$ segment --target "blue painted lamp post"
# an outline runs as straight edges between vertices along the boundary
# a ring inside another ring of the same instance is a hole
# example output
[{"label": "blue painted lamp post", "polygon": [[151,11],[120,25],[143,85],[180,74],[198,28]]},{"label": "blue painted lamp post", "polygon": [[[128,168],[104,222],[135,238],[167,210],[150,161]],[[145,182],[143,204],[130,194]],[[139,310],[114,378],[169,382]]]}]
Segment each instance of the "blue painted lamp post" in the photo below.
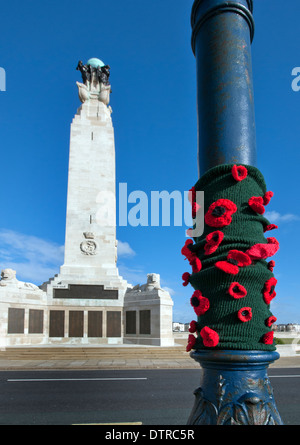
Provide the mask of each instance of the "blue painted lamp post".
[{"label": "blue painted lamp post", "polygon": [[277,319],[270,313],[270,302],[275,296],[276,279],[273,274],[274,262],[266,260],[278,251],[278,241],[273,237],[265,238],[264,234],[275,227],[262,215],[273,194],[267,191],[263,177],[256,167],[256,141],[251,56],[251,45],[254,35],[253,0],[195,0],[192,11],[192,46],[197,64],[198,140],[199,181],[192,189],[191,199],[195,202],[196,191],[204,191],[205,230],[201,236],[187,241],[182,252],[188,259],[193,268],[192,273],[184,275],[195,290],[190,302],[198,318],[190,324],[189,350],[193,349],[191,355],[202,367],[201,387],[195,391],[195,404],[187,424],[200,425],[273,425],[282,423],[273,398],[273,393],[267,374],[268,365],[280,357],[274,345],[272,325]]},{"label": "blue painted lamp post", "polygon": [[227,1],[219,0],[196,0],[193,5],[191,21],[192,25],[192,48],[196,58],[197,67],[198,109],[198,117],[199,139],[198,150],[200,172],[203,173],[216,165],[228,163],[237,163],[256,165],[256,147],[255,124],[251,57],[251,45],[254,35],[254,23],[252,13],[252,0]]}]

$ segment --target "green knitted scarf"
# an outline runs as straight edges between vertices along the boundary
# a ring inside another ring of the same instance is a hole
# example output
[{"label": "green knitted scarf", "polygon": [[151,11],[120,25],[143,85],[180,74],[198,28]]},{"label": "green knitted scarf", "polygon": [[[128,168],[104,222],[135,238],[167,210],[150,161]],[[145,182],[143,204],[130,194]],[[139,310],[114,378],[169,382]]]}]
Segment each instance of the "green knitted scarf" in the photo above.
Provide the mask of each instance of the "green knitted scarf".
[{"label": "green knitted scarf", "polygon": [[187,240],[182,252],[187,258],[194,272],[183,274],[184,285],[190,283],[195,290],[191,298],[191,304],[198,318],[190,324],[190,335],[187,349],[210,349],[275,350],[272,327],[276,319],[270,311],[270,302],[276,296],[275,288],[277,281],[273,276],[274,261],[269,261],[269,257],[273,256],[279,248],[278,241],[268,232],[278,227],[269,222],[263,215],[273,193],[267,191],[263,176],[255,167],[244,165],[220,165],[210,170],[202,176],[190,192],[194,215],[197,210],[196,191],[204,191],[204,213],[205,221],[203,234],[197,238]]}]

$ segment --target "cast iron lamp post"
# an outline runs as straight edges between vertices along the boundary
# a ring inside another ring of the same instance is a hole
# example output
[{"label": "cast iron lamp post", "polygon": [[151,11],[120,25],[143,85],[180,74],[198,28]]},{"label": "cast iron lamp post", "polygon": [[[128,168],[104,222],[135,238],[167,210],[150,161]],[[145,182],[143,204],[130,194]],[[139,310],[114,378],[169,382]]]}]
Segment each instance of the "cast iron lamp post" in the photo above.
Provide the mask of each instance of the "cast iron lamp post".
[{"label": "cast iron lamp post", "polygon": [[198,151],[199,169],[202,174],[216,165],[228,163],[236,163],[256,165],[256,146],[251,51],[251,45],[254,35],[254,22],[252,14],[253,9],[252,0],[227,1],[219,0],[196,0],[193,6],[191,18],[192,30],[192,48],[196,58],[197,74],[198,136],[199,136]]},{"label": "cast iron lamp post", "polygon": [[278,244],[275,238],[264,239],[263,234],[273,226],[262,216],[273,192],[266,192],[263,176],[256,168],[256,148],[254,103],[251,60],[251,45],[254,35],[253,0],[195,0],[192,10],[192,48],[196,58],[197,72],[198,142],[199,181],[192,190],[204,190],[206,228],[203,235],[186,244],[184,253],[193,265],[193,272],[188,280],[195,290],[191,302],[198,317],[189,331],[197,336],[192,335],[190,340],[191,357],[201,364],[202,370],[201,387],[195,391],[195,404],[187,424],[200,425],[274,425],[282,423],[274,401],[272,388],[267,375],[268,366],[280,357],[273,343],[272,323],[277,319],[270,313],[270,301],[276,294],[274,290],[276,280],[273,275],[274,261],[267,262],[267,258],[277,252]]}]

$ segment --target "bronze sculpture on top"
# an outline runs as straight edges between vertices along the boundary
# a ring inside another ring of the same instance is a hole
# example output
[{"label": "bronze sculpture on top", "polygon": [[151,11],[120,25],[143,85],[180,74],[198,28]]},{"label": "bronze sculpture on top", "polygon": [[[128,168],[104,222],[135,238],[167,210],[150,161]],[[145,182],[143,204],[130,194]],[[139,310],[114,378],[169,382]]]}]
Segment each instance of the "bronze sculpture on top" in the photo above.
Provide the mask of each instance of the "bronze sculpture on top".
[{"label": "bronze sculpture on top", "polygon": [[97,66],[89,64],[83,65],[83,61],[79,61],[76,70],[80,71],[82,75],[82,79],[84,84],[91,81],[92,76],[95,72],[100,83],[102,83],[107,86],[110,85],[109,79],[110,75],[110,67],[109,65],[105,65],[101,66],[99,63]]},{"label": "bronze sculpture on top", "polygon": [[106,105],[110,104],[109,103],[111,90],[111,85],[109,80],[110,74],[110,66],[104,64],[101,60],[96,58],[92,58],[84,65],[82,61],[79,61],[76,70],[79,70],[81,72],[82,78],[83,83],[77,82],[79,90],[79,98],[83,104],[86,100],[96,99],[102,102]]}]

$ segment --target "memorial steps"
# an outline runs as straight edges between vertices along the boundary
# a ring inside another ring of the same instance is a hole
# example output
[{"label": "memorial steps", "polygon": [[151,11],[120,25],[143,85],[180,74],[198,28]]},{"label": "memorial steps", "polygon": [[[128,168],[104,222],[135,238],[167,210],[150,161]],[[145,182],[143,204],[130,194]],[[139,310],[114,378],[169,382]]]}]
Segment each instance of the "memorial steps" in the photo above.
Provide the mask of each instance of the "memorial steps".
[{"label": "memorial steps", "polygon": [[97,359],[101,360],[118,359],[177,359],[188,358],[190,354],[185,351],[185,346],[164,347],[134,346],[125,346],[117,347],[113,346],[97,347],[49,347],[25,347],[9,347],[4,350],[0,350],[0,360],[75,360],[82,360]]}]

